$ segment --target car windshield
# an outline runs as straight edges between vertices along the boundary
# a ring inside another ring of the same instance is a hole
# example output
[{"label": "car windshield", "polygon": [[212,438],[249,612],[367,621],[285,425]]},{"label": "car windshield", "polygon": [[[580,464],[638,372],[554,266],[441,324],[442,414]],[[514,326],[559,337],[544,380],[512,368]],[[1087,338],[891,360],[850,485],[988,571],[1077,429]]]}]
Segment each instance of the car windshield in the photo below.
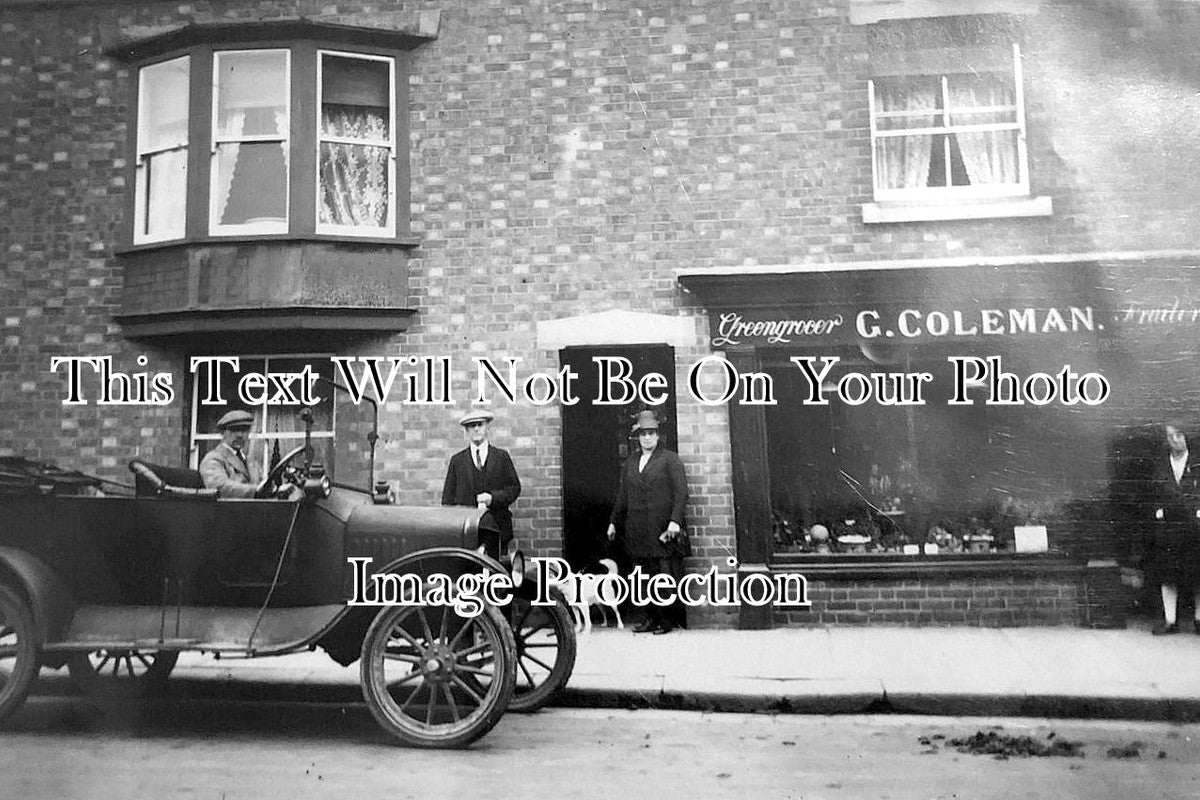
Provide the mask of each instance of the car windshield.
[{"label": "car windshield", "polygon": [[323,461],[328,475],[335,484],[369,492],[373,484],[373,465],[378,413],[377,404],[366,396],[356,403],[345,388],[339,384],[321,379],[322,388],[330,393],[333,404],[333,438],[319,443],[314,439],[315,461]]}]

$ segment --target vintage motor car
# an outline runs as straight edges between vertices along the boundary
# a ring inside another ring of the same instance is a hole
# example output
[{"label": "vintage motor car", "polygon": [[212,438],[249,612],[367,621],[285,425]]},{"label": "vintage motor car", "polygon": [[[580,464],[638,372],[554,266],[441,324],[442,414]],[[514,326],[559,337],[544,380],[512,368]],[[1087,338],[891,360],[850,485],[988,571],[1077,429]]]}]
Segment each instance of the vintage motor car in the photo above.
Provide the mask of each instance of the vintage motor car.
[{"label": "vintage motor car", "polygon": [[[63,668],[88,692],[139,694],[162,689],[181,652],[199,652],[224,659],[281,656],[320,647],[343,666],[360,659],[361,690],[373,716],[398,742],[417,747],[462,747],[488,732],[508,708],[526,711],[543,706],[570,678],[576,646],[572,616],[559,592],[551,606],[532,603],[537,590],[519,552],[499,552],[499,533],[489,513],[472,508],[396,506],[387,482],[374,482],[378,408],[368,398],[353,404],[340,389],[334,393],[333,438],[320,441],[324,458],[317,462],[307,411],[305,444],[279,457],[254,499],[218,499],[194,471],[131,461],[134,486],[124,486],[19,458],[0,459],[0,721],[20,707],[40,667]],[[350,559],[368,560],[371,575],[417,575],[426,587],[438,576],[509,574],[514,585],[507,602],[487,605],[476,616],[452,603],[407,595],[388,605],[349,605],[355,575]],[[285,480],[305,489],[303,501],[273,499],[273,489]]]}]

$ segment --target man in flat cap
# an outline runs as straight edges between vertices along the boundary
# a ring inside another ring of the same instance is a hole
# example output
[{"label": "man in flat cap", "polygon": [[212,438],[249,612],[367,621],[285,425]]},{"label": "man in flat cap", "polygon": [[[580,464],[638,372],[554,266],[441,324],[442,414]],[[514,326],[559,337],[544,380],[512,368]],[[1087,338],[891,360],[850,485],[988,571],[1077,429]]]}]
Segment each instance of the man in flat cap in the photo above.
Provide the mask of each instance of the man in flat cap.
[{"label": "man in flat cap", "polygon": [[469,442],[468,447],[451,456],[443,487],[442,505],[472,506],[489,511],[499,527],[501,535],[500,547],[501,553],[513,536],[512,515],[508,508],[520,496],[521,484],[509,453],[489,443],[490,426],[494,415],[488,411],[476,410],[466,414],[459,421]]},{"label": "man in flat cap", "polygon": [[206,488],[217,489],[220,497],[250,498],[255,495],[259,482],[247,461],[244,452],[249,432],[254,420],[253,414],[243,410],[234,410],[226,413],[218,420],[217,428],[222,438],[220,443],[205,455],[200,464],[200,472]]},{"label": "man in flat cap", "polygon": [[[677,454],[659,444],[659,421],[653,410],[639,412],[632,432],[637,438],[640,452],[632,453],[622,470],[620,484],[607,531],[608,541],[614,541],[619,527],[624,527],[625,547],[634,564],[646,575],[670,574],[677,587],[684,574],[683,558],[691,552],[684,526],[688,491],[684,467]],[[653,604],[647,606],[647,619],[634,628],[635,632],[667,633],[676,628],[686,626],[686,609],[677,598],[671,606],[663,609]]]},{"label": "man in flat cap", "polygon": [[[234,410],[226,413],[218,420],[217,427],[222,437],[221,442],[204,456],[200,464],[200,473],[206,488],[217,489],[219,498],[253,498],[261,483],[244,455],[249,431],[255,419],[251,413],[241,410]],[[274,497],[294,502],[303,498],[303,490],[293,484],[285,482],[276,490]]]}]

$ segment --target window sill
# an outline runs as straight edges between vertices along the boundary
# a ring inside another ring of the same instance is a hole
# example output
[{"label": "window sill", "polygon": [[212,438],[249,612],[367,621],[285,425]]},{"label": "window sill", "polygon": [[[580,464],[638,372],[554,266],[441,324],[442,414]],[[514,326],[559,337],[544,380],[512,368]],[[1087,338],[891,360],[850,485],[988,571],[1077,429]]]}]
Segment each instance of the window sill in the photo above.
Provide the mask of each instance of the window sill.
[{"label": "window sill", "polygon": [[963,553],[926,556],[921,555],[877,554],[853,555],[775,554],[770,561],[773,570],[797,571],[811,578],[823,579],[834,578],[893,578],[899,576],[917,576],[925,574],[941,577],[996,574],[1000,575],[1023,574],[1076,573],[1086,568],[1062,552],[1021,553],[1009,551],[983,554],[969,554]]},{"label": "window sill", "polygon": [[966,220],[995,218],[1040,217],[1052,215],[1052,198],[1046,196],[1013,198],[996,198],[925,203],[895,202],[865,203],[862,207],[863,222],[869,224],[928,221]]},{"label": "window sill", "polygon": [[300,234],[249,235],[215,236],[169,240],[126,245],[114,248],[114,256],[185,247],[230,245],[234,244],[268,242],[313,242],[384,247],[413,248],[420,246],[420,239],[413,237],[387,237],[346,236],[325,234],[304,233]]}]

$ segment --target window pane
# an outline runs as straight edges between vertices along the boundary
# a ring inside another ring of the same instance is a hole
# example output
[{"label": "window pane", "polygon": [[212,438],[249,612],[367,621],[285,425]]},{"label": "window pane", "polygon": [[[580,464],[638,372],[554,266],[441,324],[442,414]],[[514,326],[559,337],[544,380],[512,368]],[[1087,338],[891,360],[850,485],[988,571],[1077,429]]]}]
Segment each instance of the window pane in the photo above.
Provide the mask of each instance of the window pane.
[{"label": "window pane", "polygon": [[390,87],[391,61],[385,61],[342,57],[325,54],[322,58],[322,133],[376,141],[388,141],[390,126]]},{"label": "window pane", "polygon": [[287,130],[287,51],[249,51],[251,52],[216,53],[217,109],[216,130],[221,137],[238,139],[244,136],[277,135],[284,136]]},{"label": "window pane", "polygon": [[135,194],[134,242],[144,242],[183,237],[185,229],[190,60],[184,57],[140,69],[139,78],[139,107]]},{"label": "window pane", "polygon": [[189,86],[190,62],[187,57],[182,57],[141,69],[141,88],[139,125],[140,131],[138,150],[142,153],[186,145],[188,134]]},{"label": "window pane", "polygon": [[320,222],[327,224],[374,227],[386,226],[388,218],[390,152],[389,148],[342,144],[323,143],[321,147],[320,180]]},{"label": "window pane", "polygon": [[1018,131],[960,133],[954,136],[968,180],[971,185],[1015,184],[1020,182]]},{"label": "window pane", "polygon": [[932,127],[941,125],[941,116],[938,112],[940,97],[940,83],[936,78],[918,78],[882,80],[875,83],[875,97],[876,129],[889,130]]},{"label": "window pane", "polygon": [[990,123],[1017,123],[1013,77],[1010,75],[976,74],[972,75],[952,75],[947,78],[949,98],[949,113],[951,125],[970,125]]},{"label": "window pane", "polygon": [[323,54],[321,65],[321,117],[320,122],[318,214],[320,224],[366,228],[384,228],[389,220],[389,197],[392,179],[391,140],[391,62]]},{"label": "window pane", "polygon": [[136,239],[141,240],[157,240],[182,237],[185,231],[186,196],[188,155],[186,149],[174,149],[143,157],[138,166],[136,191],[137,219]]},{"label": "window pane", "polygon": [[287,162],[286,143],[224,143],[217,146],[214,190],[218,225],[285,223],[287,218]]},{"label": "window pane", "polygon": [[[267,409],[267,433],[294,433],[302,436],[306,425],[300,415],[301,405],[270,405]],[[306,366],[311,366],[312,372],[328,381],[332,380],[334,364],[327,358],[298,359],[270,358],[267,365],[272,374],[297,374],[302,372]],[[313,432],[333,432],[333,390],[330,382],[317,381],[312,388],[312,394],[321,400],[313,408]],[[299,398],[301,388],[301,379],[297,379],[288,384],[288,389]]]}]

